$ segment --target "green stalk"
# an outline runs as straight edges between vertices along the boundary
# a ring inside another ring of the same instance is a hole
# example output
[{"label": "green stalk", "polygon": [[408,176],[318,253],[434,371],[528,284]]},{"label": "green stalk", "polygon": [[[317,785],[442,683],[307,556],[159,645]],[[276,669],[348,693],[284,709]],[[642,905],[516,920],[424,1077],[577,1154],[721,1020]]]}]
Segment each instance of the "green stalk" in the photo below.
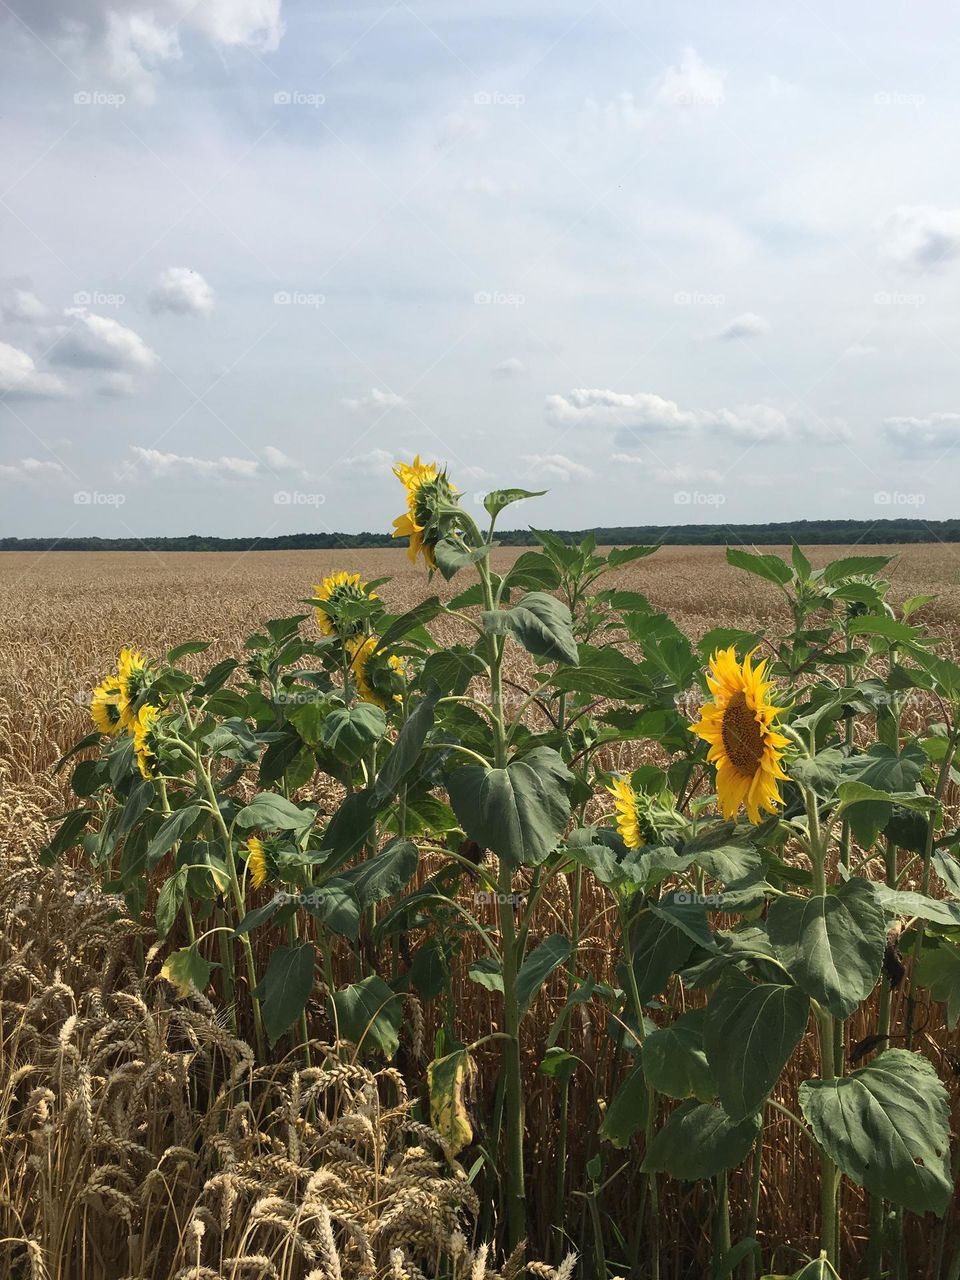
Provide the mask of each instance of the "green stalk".
[{"label": "green stalk", "polygon": [[[837,1204],[839,1185],[839,1171],[825,1150],[821,1150],[821,1184],[820,1188],[821,1232],[821,1247],[832,1267],[837,1267],[838,1239]],[[811,859],[813,864],[813,892],[815,896],[824,896],[827,890],[825,865],[827,839],[821,831],[817,798],[809,788],[803,788],[807,813]],[[835,1021],[827,1011],[817,1007],[816,1014],[820,1042],[821,1078],[828,1081],[836,1078],[835,1059]]]},{"label": "green stalk", "polygon": [[[937,822],[937,813],[949,775],[958,744],[956,728],[949,739],[949,745],[941,765],[934,795],[936,805],[928,820],[922,863],[920,892],[926,896],[929,892],[932,855]],[[918,924],[916,938],[914,945],[910,983],[905,1022],[905,1046],[909,1051],[913,1046],[913,1028],[915,1009],[915,1002],[913,973],[922,956],[924,937],[924,930]]]},{"label": "green stalk", "polygon": [[[625,967],[631,1000],[637,1025],[641,1048],[645,1039],[643,1004],[639,993],[629,940],[629,924],[625,907],[622,902],[618,902],[624,946]],[[659,1192],[657,1174],[652,1170],[647,1173],[646,1186],[650,1227],[651,1249],[651,1280],[660,1280],[660,1245]],[[645,1151],[649,1151],[654,1135],[656,1116],[656,1090],[648,1083],[646,1100],[645,1139]]]},{"label": "green stalk", "polygon": [[[509,1039],[504,1042],[503,1061],[506,1142],[505,1149],[507,1249],[510,1253],[526,1236],[526,1212],[524,1158],[524,1122],[520,1040],[520,1015],[517,980],[520,961],[513,904],[513,878],[510,866],[501,860],[498,872],[498,913],[502,950],[504,1030]],[[507,741],[503,710],[502,649],[495,634],[486,636],[491,691],[491,716],[494,741],[494,767],[505,768],[507,761]],[[486,611],[493,612],[496,607],[488,566],[482,559],[478,564]],[[470,517],[466,517],[478,541],[481,537]]]},{"label": "green stalk", "polygon": [[[884,1244],[883,1233],[884,1211],[884,1198],[874,1195],[870,1199],[869,1238],[867,1257],[869,1280],[882,1280]],[[877,1035],[888,1036],[890,1031],[892,995],[889,983],[884,976],[881,985],[878,1010]],[[885,882],[888,887],[897,889],[897,851],[893,841],[888,838],[884,843]]]},{"label": "green stalk", "polygon": [[[746,1238],[756,1237],[759,1222],[762,1179],[763,1145],[763,1123],[754,1146],[751,1176],[751,1195],[750,1210],[745,1233]],[[742,1280],[755,1280],[756,1272],[756,1255],[752,1251],[744,1261],[742,1269]]]},{"label": "green stalk", "polygon": [[[198,752],[193,752],[194,763],[201,779],[215,819],[220,829],[224,843],[225,860],[229,874],[233,898],[240,920],[245,913],[244,898],[239,881],[231,836],[219,806],[219,802],[211,777]],[[266,1062],[265,1042],[259,1001],[254,992],[258,984],[252,946],[249,936],[245,933],[241,939],[245,955],[251,1003],[253,1010],[256,1045],[259,1061]]]}]

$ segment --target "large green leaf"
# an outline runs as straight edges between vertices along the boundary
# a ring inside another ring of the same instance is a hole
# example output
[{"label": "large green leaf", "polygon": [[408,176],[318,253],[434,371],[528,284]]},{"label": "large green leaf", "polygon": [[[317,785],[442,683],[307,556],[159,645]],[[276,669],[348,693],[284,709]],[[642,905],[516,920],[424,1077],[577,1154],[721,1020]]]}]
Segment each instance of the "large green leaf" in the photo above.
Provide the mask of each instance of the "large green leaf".
[{"label": "large green leaf", "polygon": [[382,708],[371,703],[360,703],[351,708],[342,707],[331,710],[324,720],[320,739],[321,745],[347,762],[353,762],[361,758],[384,734],[386,727],[386,715]]},{"label": "large green leaf", "polygon": [[638,1064],[619,1086],[608,1106],[600,1130],[600,1137],[620,1149],[626,1147],[634,1133],[644,1125],[649,1104],[648,1088],[644,1076],[642,1064]]},{"label": "large green leaf", "polygon": [[305,1008],[313,986],[315,954],[313,945],[305,942],[292,946],[281,945],[272,951],[266,972],[254,992],[261,1000],[263,1024],[272,1046],[294,1024]]},{"label": "large green leaf", "polygon": [[148,870],[152,870],[177,841],[186,837],[204,816],[204,811],[197,805],[188,805],[167,817],[150,842],[145,853],[145,863]]},{"label": "large green leaf", "polygon": [[194,989],[198,992],[203,993],[208,983],[212,969],[219,966],[205,959],[199,952],[198,943],[195,942],[189,946],[174,952],[168,956],[161,969],[161,976],[175,986],[179,995],[184,998]]},{"label": "large green leaf", "polygon": [[379,853],[356,866],[341,872],[337,878],[341,883],[346,885],[364,909],[403,889],[416,872],[419,857],[417,846],[407,841],[394,841]]},{"label": "large green leaf", "polygon": [[570,806],[568,791],[572,778],[559,754],[550,748],[538,747],[502,768],[468,766],[451,771],[446,778],[452,806],[466,834],[484,848],[489,849],[511,866],[536,865],[544,860],[554,848],[569,818]]},{"label": "large green leaf", "polygon": [[948,1028],[955,1028],[960,1017],[960,947],[941,939],[927,939],[920,959],[914,968],[913,975],[915,983],[929,989],[933,998],[946,1004]]},{"label": "large green leaf", "polygon": [[389,1058],[393,1056],[399,1046],[399,1030],[402,1019],[402,1002],[379,976],[372,975],[360,982],[340,989],[333,996],[340,1035],[367,1050],[374,1049],[380,1050]]},{"label": "large green leaf", "polygon": [[285,831],[304,830],[312,824],[315,815],[310,811],[299,808],[280,794],[269,792],[262,792],[255,796],[249,804],[240,810],[235,819],[237,826],[246,829],[257,829],[265,831]]},{"label": "large green leaf", "polygon": [[548,660],[574,665],[578,663],[578,651],[574,637],[569,609],[558,599],[544,592],[535,591],[526,594],[513,608],[484,613],[482,617],[486,631],[495,634],[512,633],[531,654]]},{"label": "large green leaf", "polygon": [[949,1154],[949,1098],[929,1059],[903,1049],[888,1049],[867,1065],[840,1079],[804,1081],[798,1094],[802,1111],[821,1146],[844,1173],[868,1191],[921,1214],[930,1211],[942,1216],[951,1200],[953,1191]]},{"label": "large green leaf", "polygon": [[616,647],[597,648],[582,644],[579,648],[579,665],[559,667],[551,678],[550,685],[561,690],[587,693],[594,697],[605,697],[617,700],[637,701],[649,694],[649,682],[644,679],[637,664]]},{"label": "large green leaf", "polygon": [[568,959],[572,949],[569,939],[560,934],[553,934],[526,956],[521,965],[517,977],[517,993],[521,1016],[526,1013],[534,998],[548,977],[562,964]]},{"label": "large green leaf", "polygon": [[666,914],[656,914],[649,909],[642,913],[631,931],[631,946],[633,965],[641,1000],[645,1001],[662,991],[669,977],[685,964],[694,948],[694,943],[687,932]]},{"label": "large green leaf", "polygon": [[757,1111],[772,1088],[805,1030],[809,1011],[809,998],[799,987],[767,983],[755,984],[734,972],[728,972],[711,998],[707,1007],[703,1036],[704,1046],[723,1106],[733,1121],[743,1119]]},{"label": "large green leaf", "polygon": [[645,1039],[642,1056],[647,1080],[660,1094],[677,1099],[695,1098],[702,1102],[712,1101],[716,1096],[716,1087],[704,1049],[703,1038],[704,1010],[688,1010],[669,1025],[655,1031]]},{"label": "large green leaf", "polygon": [[875,885],[855,876],[832,893],[804,898],[793,895],[781,897],[771,906],[768,916],[768,934],[778,956],[798,986],[839,1018],[849,1017],[871,991],[880,972],[886,943],[886,918]]},{"label": "large green leaf", "polygon": [[751,553],[735,548],[727,547],[726,552],[727,563],[782,586],[790,582],[793,576],[791,568],[780,558],[772,554]]},{"label": "large green leaf", "polygon": [[395,794],[404,779],[420,758],[424,743],[434,721],[436,696],[429,696],[420,701],[401,727],[396,740],[385,760],[376,779],[375,790],[381,801]]},{"label": "large green leaf", "polygon": [[739,1165],[752,1148],[761,1126],[759,1113],[735,1123],[718,1103],[699,1104],[691,1100],[678,1107],[655,1135],[643,1163],[643,1171],[668,1173],[672,1177],[687,1181],[698,1181]]}]

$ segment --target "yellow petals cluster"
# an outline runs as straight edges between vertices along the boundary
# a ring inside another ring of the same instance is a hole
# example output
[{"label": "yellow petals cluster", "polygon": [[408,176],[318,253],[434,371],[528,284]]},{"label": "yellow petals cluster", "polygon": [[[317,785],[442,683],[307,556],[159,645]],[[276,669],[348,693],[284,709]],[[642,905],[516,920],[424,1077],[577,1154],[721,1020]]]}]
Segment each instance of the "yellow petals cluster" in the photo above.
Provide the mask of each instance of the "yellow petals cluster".
[{"label": "yellow petals cluster", "polygon": [[783,751],[789,740],[775,729],[773,722],[783,709],[773,705],[768,697],[774,683],[765,679],[767,664],[765,660],[754,666],[751,652],[739,663],[734,647],[716,652],[710,660],[707,682],[714,701],[703,706],[699,722],[690,730],[710,744],[708,760],[717,766],[717,796],[724,818],[731,819],[744,806],[750,823],[759,824],[763,812],[774,813],[782,804],[777,781],[788,778],[781,766]]},{"label": "yellow petals cluster", "polygon": [[90,715],[99,731],[112,737],[124,730],[132,736],[139,769],[144,778],[154,777],[156,758],[156,722],[161,713],[160,707],[150,704],[138,705],[140,699],[155,678],[154,668],[139,650],[124,647],[119,656],[115,671],[106,676],[94,689],[90,701]]},{"label": "yellow petals cluster", "polygon": [[346,633],[354,634],[363,629],[362,620],[338,617],[338,612],[345,605],[355,602],[378,599],[376,592],[368,590],[367,583],[362,580],[359,573],[349,573],[342,571],[328,576],[319,584],[314,587],[314,598],[327,604],[329,608],[315,608],[318,628],[324,636],[334,636]]},{"label": "yellow petals cluster", "polygon": [[403,696],[395,686],[405,678],[405,666],[401,658],[378,649],[379,638],[372,635],[364,637],[356,637],[346,643],[351,668],[361,700],[387,709],[390,700],[400,702]]},{"label": "yellow petals cluster", "polygon": [[408,511],[393,521],[393,538],[408,538],[408,557],[414,564],[421,553],[429,569],[437,569],[434,549],[442,533],[442,506],[453,502],[458,492],[435,463],[422,463],[418,454],[412,464],[400,463],[394,469],[394,474],[405,487]]},{"label": "yellow petals cluster", "polygon": [[265,884],[268,878],[268,866],[266,854],[262,841],[254,836],[247,840],[248,859],[247,863],[250,874],[250,882],[253,888],[260,888]]}]

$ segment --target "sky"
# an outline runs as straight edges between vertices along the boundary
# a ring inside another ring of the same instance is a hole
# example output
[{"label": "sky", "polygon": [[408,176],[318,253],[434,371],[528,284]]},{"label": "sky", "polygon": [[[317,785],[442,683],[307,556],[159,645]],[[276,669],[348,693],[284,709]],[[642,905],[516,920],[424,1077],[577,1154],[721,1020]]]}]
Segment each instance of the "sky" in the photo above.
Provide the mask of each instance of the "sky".
[{"label": "sky", "polygon": [[550,491],[512,510],[513,524],[576,528],[597,525],[956,516],[960,450],[960,175],[956,163],[960,11],[943,3],[678,3],[641,7],[627,0],[327,0],[0,0],[0,536],[258,535],[387,529],[405,504],[391,467],[415,454],[444,465],[470,505],[500,485]]}]

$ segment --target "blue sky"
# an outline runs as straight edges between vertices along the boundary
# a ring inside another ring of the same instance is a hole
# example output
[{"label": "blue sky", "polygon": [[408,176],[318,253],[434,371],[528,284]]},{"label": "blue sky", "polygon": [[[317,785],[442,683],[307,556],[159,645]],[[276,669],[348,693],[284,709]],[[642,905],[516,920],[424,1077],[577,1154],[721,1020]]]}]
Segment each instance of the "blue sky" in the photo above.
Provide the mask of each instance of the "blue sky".
[{"label": "blue sky", "polygon": [[470,502],[499,484],[551,489],[516,520],[558,526],[840,517],[954,516],[960,428],[957,309],[960,275],[960,195],[953,150],[958,114],[957,13],[942,4],[681,4],[408,2],[329,5],[260,0],[10,0],[0,10],[0,237],[0,533],[26,535],[260,534],[385,528],[401,508],[390,465],[415,453],[444,462]]}]

